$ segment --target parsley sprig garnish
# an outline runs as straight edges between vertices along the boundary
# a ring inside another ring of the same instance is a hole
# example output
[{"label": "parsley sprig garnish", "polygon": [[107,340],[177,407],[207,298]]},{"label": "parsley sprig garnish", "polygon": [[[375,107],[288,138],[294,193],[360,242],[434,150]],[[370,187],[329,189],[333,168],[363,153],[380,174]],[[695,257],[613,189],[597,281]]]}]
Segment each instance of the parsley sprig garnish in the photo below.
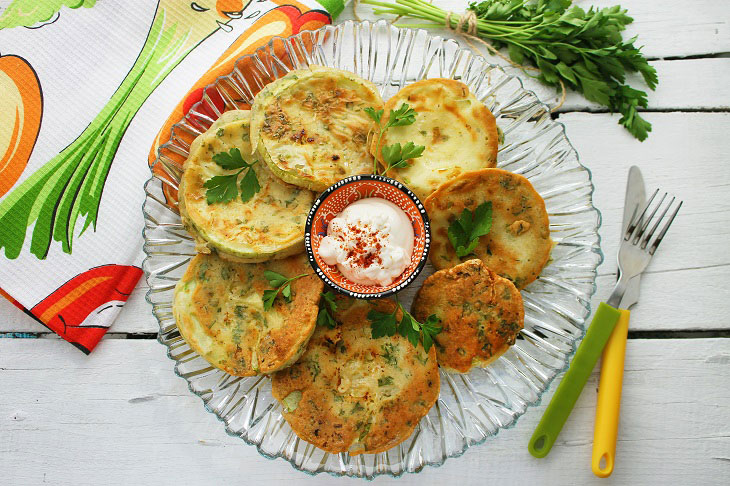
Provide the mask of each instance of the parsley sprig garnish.
[{"label": "parsley sprig garnish", "polygon": [[331,291],[328,291],[321,293],[321,298],[319,304],[319,312],[317,318],[317,325],[327,327],[333,329],[337,323],[334,317],[334,315],[337,309],[337,305],[335,301],[335,294]]},{"label": "parsley sprig garnish", "polygon": [[[228,170],[240,169],[232,174],[215,176],[206,181],[203,185],[207,189],[206,194],[206,199],[208,204],[219,203],[226,203],[236,198],[239,192],[240,186],[240,196],[243,203],[250,200],[261,188],[255,172],[251,167],[259,161],[255,161],[249,164],[242,158],[239,148],[232,148],[227,152],[216,153],[212,158],[215,163],[223,169]],[[239,184],[238,179],[239,175],[246,171]]]},{"label": "parsley sprig garnish", "polygon": [[455,219],[449,226],[447,232],[448,237],[458,257],[463,257],[472,253],[478,244],[479,237],[488,234],[491,228],[492,220],[492,205],[490,200],[478,206],[473,212],[465,208],[459,218]]},{"label": "parsley sprig garnish", "polygon": [[[442,331],[442,327],[437,325],[441,320],[435,315],[431,315],[422,323],[418,322],[413,316],[404,309],[396,296],[395,300],[397,305],[393,313],[385,313],[372,309],[367,316],[371,323],[371,332],[373,338],[378,338],[386,336],[394,336],[396,332],[410,341],[415,348],[421,341],[425,351],[428,352],[433,344],[433,338]],[[399,323],[396,315],[399,309],[403,314]]]},{"label": "parsley sprig garnish", "polygon": [[416,145],[412,142],[407,142],[403,147],[398,143],[383,147],[381,152],[385,163],[387,164],[386,168],[381,175],[386,175],[389,170],[396,168],[403,168],[408,166],[408,160],[421,157],[425,147]]},{"label": "parsley sprig garnish", "polygon": [[280,293],[287,302],[292,302],[292,297],[291,282],[300,278],[310,275],[312,273],[305,273],[289,278],[276,272],[270,270],[266,270],[264,275],[272,289],[264,290],[263,297],[264,310],[269,310],[272,308],[276,298]]},{"label": "parsley sprig garnish", "polygon": [[[486,0],[470,3],[468,9],[476,13],[476,36],[487,41],[496,49],[505,48],[511,60],[520,65],[529,64],[528,69],[539,69],[538,79],[545,84],[558,87],[560,83],[583,94],[586,98],[622,115],[619,121],[634,137],[643,141],[651,130],[651,124],[640,116],[638,109],[647,107],[647,96],[645,92],[631,87],[626,83],[626,73],[640,72],[646,85],[654,91],[658,81],[655,69],[635,45],[636,37],[624,41],[622,33],[633,20],[621,6],[582,9],[570,0]],[[409,25],[413,27],[426,27],[443,28],[448,12],[424,0],[362,0],[365,4],[375,5],[375,15],[387,14],[425,20],[429,23]],[[464,16],[452,15],[448,18],[453,29]]]},{"label": "parsley sprig garnish", "polygon": [[[412,125],[415,121],[416,111],[411,108],[407,103],[403,103],[397,110],[391,110],[389,114],[388,121],[383,125],[380,124],[385,110],[376,110],[372,107],[368,107],[363,110],[379,125],[376,146],[376,150],[380,149],[383,160],[386,165],[385,169],[380,175],[386,175],[390,169],[407,167],[408,160],[421,157],[425,147],[409,142],[402,146],[398,143],[387,146],[381,148],[381,141],[383,136],[388,129],[392,127]],[[373,173],[377,175],[377,155],[374,162]]]}]

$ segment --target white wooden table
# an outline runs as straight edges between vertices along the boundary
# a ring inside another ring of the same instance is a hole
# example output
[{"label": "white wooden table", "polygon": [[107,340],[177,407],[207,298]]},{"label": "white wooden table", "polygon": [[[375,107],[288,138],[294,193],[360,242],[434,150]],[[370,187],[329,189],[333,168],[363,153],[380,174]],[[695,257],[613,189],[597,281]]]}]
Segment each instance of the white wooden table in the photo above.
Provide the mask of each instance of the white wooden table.
[{"label": "white wooden table", "polygon": [[[616,470],[606,484],[729,484],[730,470],[730,3],[725,0],[622,0],[635,20],[627,35],[641,34],[639,42],[659,73],[660,84],[645,115],[654,127],[648,140],[640,144],[616,124],[617,118],[571,94],[557,115],[585,165],[592,171],[596,188],[593,201],[603,214],[602,244],[606,259],[600,268],[594,306],[607,297],[616,277],[615,259],[627,169],[634,164],[642,168],[649,189],[659,185],[681,196],[686,203],[642,282],[641,299],[633,311],[627,352]],[[227,436],[219,423],[173,372],[173,364],[155,339],[157,325],[144,299],[145,285],[142,281],[108,335],[88,358],[0,298],[0,334],[26,338],[0,339],[0,484],[228,484],[329,484],[348,481],[323,475],[313,478],[293,469],[285,460],[267,460],[239,439]],[[516,426],[440,467],[396,479],[380,477],[375,483],[423,484],[599,484],[589,470],[598,375],[594,373],[549,457],[538,461],[528,454],[526,444],[556,386],[550,388],[541,406],[529,409]],[[461,0],[434,0],[458,12],[464,8]],[[546,100],[555,100],[555,92],[530,84]],[[617,0],[598,0],[581,5],[613,5]],[[373,18],[366,6],[357,8],[363,18]],[[339,19],[353,18],[351,5]]]}]

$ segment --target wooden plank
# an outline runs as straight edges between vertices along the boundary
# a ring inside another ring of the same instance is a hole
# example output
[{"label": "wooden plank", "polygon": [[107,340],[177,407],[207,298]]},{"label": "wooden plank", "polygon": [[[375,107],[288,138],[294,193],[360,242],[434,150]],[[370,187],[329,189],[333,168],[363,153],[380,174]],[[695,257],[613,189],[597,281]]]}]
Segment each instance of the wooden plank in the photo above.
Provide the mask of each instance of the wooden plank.
[{"label": "wooden plank", "polygon": [[[664,272],[651,272],[643,277],[640,303],[632,309],[631,329],[636,331],[730,329],[730,320],[726,318],[728,311],[726,302],[730,302],[730,288],[724,284],[728,281],[728,268],[724,266],[695,269],[683,269]],[[158,325],[151,313],[151,307],[144,301],[145,287],[138,287],[111,328],[111,333],[157,333]],[[50,333],[50,331],[5,301],[0,299],[0,333]],[[593,308],[607,299],[616,281],[615,260],[611,258],[601,267],[612,272],[598,276],[597,291],[592,300]],[[678,306],[691,306],[693,312],[677,312]],[[666,304],[674,301],[674,305]]]},{"label": "wooden plank", "polygon": [[[684,206],[647,271],[652,272],[730,265],[730,254],[727,243],[730,236],[730,163],[730,139],[726,136],[730,128],[730,113],[647,113],[646,117],[653,125],[653,132],[645,142],[638,142],[616,124],[619,115],[577,113],[559,115],[558,120],[566,125],[566,134],[575,147],[583,164],[591,170],[595,186],[594,204],[602,212],[601,243],[608,262],[615,262],[618,244],[627,172],[631,165],[638,165],[642,170],[649,195],[658,186],[684,200]],[[615,264],[611,263],[600,267],[600,274],[615,272]]]},{"label": "wooden plank", "polygon": [[[730,233],[730,197],[727,190],[730,185],[730,141],[725,134],[730,127],[730,113],[647,113],[646,118],[655,125],[652,135],[643,143],[634,140],[617,126],[611,127],[617,116],[572,113],[559,116],[584,165],[591,169],[595,183],[594,204],[602,211],[603,223],[600,231],[605,261],[599,269],[598,289],[593,301],[594,306],[608,297],[615,281],[620,225],[627,172],[630,165],[637,165],[642,169],[649,195],[657,187],[675,194],[686,202],[643,277],[639,304],[632,311],[631,330],[730,329],[730,292],[725,284],[730,278],[730,254],[727,250]],[[678,312],[677,309],[692,309],[692,312]]]},{"label": "wooden plank", "polygon": [[[701,58],[665,61],[659,60],[649,62],[657,69],[659,83],[655,91],[650,90],[638,75],[631,75],[627,77],[630,85],[647,93],[648,101],[648,108],[641,111],[663,111],[672,110],[695,111],[730,111],[730,84],[726,82],[730,75],[730,58]],[[552,107],[557,107],[561,97],[560,90],[545,85],[527,76],[518,69],[507,66],[505,70],[512,75],[518,76],[526,88],[536,93],[540,100]],[[577,92],[568,89],[564,103],[557,109],[558,113],[577,111],[606,112],[607,108],[596,103],[590,102]],[[498,58],[492,58],[491,61],[504,67],[506,63]]]},{"label": "wooden plank", "polygon": [[[623,37],[627,39],[638,35],[637,46],[644,46],[641,51],[650,58],[678,57],[703,55],[730,52],[730,11],[727,2],[715,0],[696,0],[689,4],[684,0],[628,0],[624,1],[612,0],[577,0],[576,4],[587,10],[590,6],[602,7],[610,7],[618,4],[627,9],[634,22],[628,26]],[[441,8],[458,14],[464,11],[467,3],[462,0],[437,0],[436,4]],[[372,8],[366,5],[358,4],[357,9],[359,18],[373,20],[379,18],[372,14]],[[348,5],[338,20],[354,19],[352,6]],[[439,35],[452,36],[451,32],[445,30],[438,30]]]},{"label": "wooden plank", "polygon": [[[655,91],[649,90],[638,76],[632,76],[628,78],[631,86],[648,92],[648,110],[730,110],[730,83],[726,82],[730,75],[730,58],[703,58],[666,61],[661,60],[649,62],[656,68],[659,79],[659,83]],[[588,110],[593,111],[606,111],[605,107],[587,101],[582,95],[569,90],[564,104],[558,111],[564,112]],[[560,96],[552,89],[530,80],[530,88],[534,90],[540,98],[552,106],[557,106]]]},{"label": "wooden plank", "polygon": [[[151,306],[144,300],[148,288],[143,276],[111,328],[112,333],[149,333],[158,331],[158,324],[152,314]],[[26,314],[18,309],[5,299],[0,296],[0,333],[20,332],[39,333],[51,333],[48,329]]]},{"label": "wooden plank", "polygon": [[694,0],[689,4],[683,0],[632,0],[619,2],[615,0],[581,0],[578,4],[586,8],[592,5],[599,7],[608,7],[619,4],[626,9],[635,22],[630,24],[624,34],[624,38],[639,37],[637,45],[645,47],[641,50],[647,57],[655,58],[704,55],[730,51],[730,12],[727,2],[714,0]]},{"label": "wooden plank", "polygon": [[[0,469],[7,484],[38,484],[44,481],[58,485],[112,484],[232,484],[338,484],[344,482],[323,474],[312,478],[279,459],[271,462],[259,456],[254,448],[224,433],[223,427],[187,389],[184,381],[174,375],[163,347],[154,341],[107,340],[88,358],[57,340],[0,340],[0,383],[6,398],[0,402]],[[691,484],[702,478],[702,484],[725,484],[730,467],[730,339],[698,339],[694,340],[632,340],[628,346],[616,471],[610,481],[616,484]],[[589,471],[597,380],[595,372],[549,457],[538,461],[529,455],[525,446],[551,395],[554,384],[540,407],[530,408],[514,427],[439,468],[428,467],[419,475],[404,475],[397,484],[422,485],[453,483],[484,484],[484,477],[496,484],[604,484]],[[375,483],[391,483],[390,478],[379,478]]]},{"label": "wooden plank", "polygon": [[[657,58],[701,55],[730,51],[730,9],[716,1],[694,3],[692,9],[679,7],[674,9],[670,4],[679,2],[662,2],[661,15],[657,16],[656,2],[634,1],[620,3],[627,8],[636,20],[626,33],[627,37],[639,34],[639,45],[645,45],[644,51],[647,56]],[[648,90],[640,76],[632,75],[627,78],[631,85],[648,92],[649,110],[683,109],[726,110],[730,108],[730,86],[726,81],[730,75],[730,57],[664,61],[660,59],[650,62],[657,70],[659,84],[656,91]],[[527,88],[536,92],[541,99],[552,106],[557,106],[561,93],[526,76],[518,70],[509,67],[507,62],[487,52],[484,47],[476,43],[480,53],[496,64],[506,67],[509,72],[520,76]],[[578,110],[605,111],[604,107],[588,101],[580,94],[570,91],[559,111],[566,112]],[[439,0],[438,6],[460,12],[464,4],[459,0]],[[463,39],[444,29],[431,29],[435,35],[458,39],[464,47],[468,46]],[[357,9],[362,19],[377,20],[368,6],[359,5]],[[616,4],[615,0],[594,2],[576,2],[586,8],[590,5],[605,7]],[[352,6],[348,6],[339,19],[353,19]],[[672,33],[672,42],[666,42],[667,31]],[[713,17],[716,12],[721,15]]]},{"label": "wooden plank", "polygon": [[[650,113],[646,116],[654,125],[652,136],[643,144],[633,139],[616,123],[617,117],[606,114],[572,113],[559,116],[585,165],[591,169],[596,186],[593,203],[602,211],[603,222],[600,232],[606,261],[599,269],[598,291],[594,304],[607,297],[615,279],[617,250],[626,176],[629,167],[635,164],[641,166],[649,190],[660,185],[684,199],[685,205],[649,268],[642,287],[642,298],[631,324],[633,330],[730,329],[730,301],[726,282],[730,280],[730,253],[726,250],[730,236],[730,166],[727,162],[730,158],[730,113]],[[112,328],[112,332],[157,332],[157,325],[144,298],[145,289],[142,282]],[[0,303],[0,332],[40,332],[44,328],[4,301]],[[677,308],[693,309],[692,313],[676,312]]]}]

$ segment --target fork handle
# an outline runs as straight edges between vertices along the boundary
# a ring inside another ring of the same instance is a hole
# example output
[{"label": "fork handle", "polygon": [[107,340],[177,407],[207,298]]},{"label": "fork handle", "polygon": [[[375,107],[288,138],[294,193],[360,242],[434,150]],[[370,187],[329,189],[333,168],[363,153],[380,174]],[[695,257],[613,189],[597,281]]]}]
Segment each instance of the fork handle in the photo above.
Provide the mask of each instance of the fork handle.
[{"label": "fork handle", "polygon": [[544,457],[549,453],[563,426],[571,412],[620,316],[620,311],[602,302],[596,312],[583,340],[577,350],[569,368],[546,409],[542,418],[528,444],[528,450],[535,457],[540,458]]},{"label": "fork handle", "polygon": [[[630,314],[629,310],[620,310],[621,316],[607,344],[602,357],[600,381],[598,394],[592,457],[592,469],[595,475],[602,478],[610,476],[613,471],[615,463],[616,443],[617,439],[625,353]],[[606,461],[601,468],[602,457]]]}]

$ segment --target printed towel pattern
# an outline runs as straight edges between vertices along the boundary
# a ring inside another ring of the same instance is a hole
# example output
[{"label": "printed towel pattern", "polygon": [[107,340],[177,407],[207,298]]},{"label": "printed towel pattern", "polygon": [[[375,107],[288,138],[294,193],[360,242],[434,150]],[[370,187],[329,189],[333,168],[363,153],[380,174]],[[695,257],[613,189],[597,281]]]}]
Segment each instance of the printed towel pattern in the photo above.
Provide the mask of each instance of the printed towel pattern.
[{"label": "printed towel pattern", "polygon": [[329,24],[344,8],[343,0],[164,0],[140,2],[81,0],[16,0],[0,3],[0,251],[0,292],[28,314],[88,354],[95,347],[117,315],[140,279],[143,187],[158,146],[166,141],[171,129],[203,95],[204,87],[217,77],[231,71],[236,60],[268,42],[273,36],[287,36]]}]

